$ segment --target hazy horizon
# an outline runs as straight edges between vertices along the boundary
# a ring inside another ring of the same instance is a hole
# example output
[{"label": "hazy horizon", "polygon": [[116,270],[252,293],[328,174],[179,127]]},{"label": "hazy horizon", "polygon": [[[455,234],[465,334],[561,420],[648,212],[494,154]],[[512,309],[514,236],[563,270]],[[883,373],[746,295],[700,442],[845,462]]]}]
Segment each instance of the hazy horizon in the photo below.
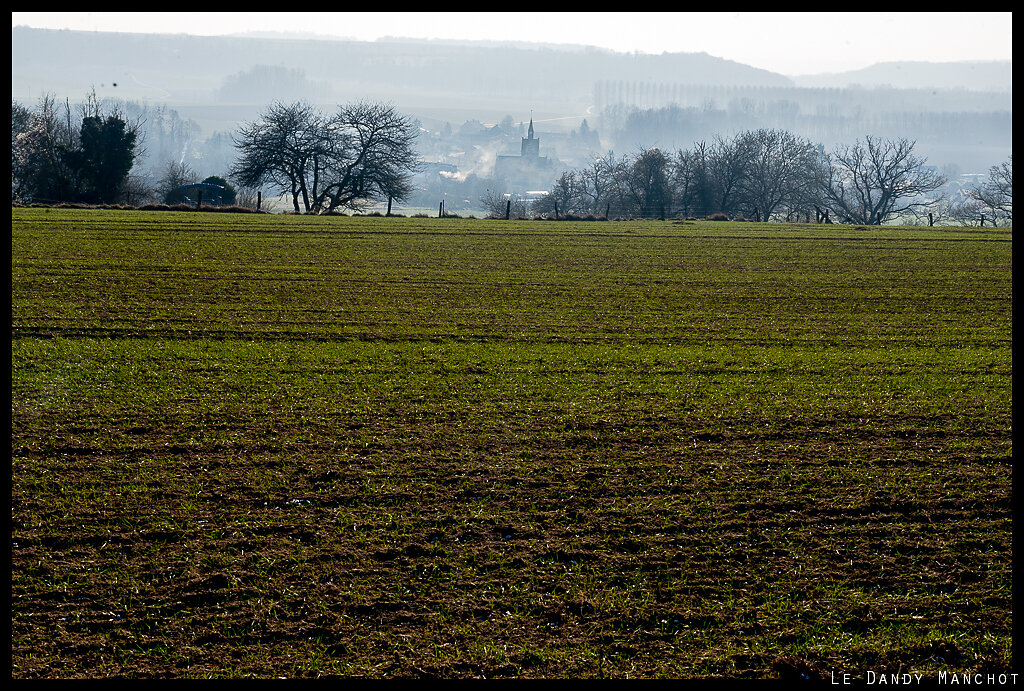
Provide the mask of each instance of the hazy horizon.
[{"label": "hazy horizon", "polygon": [[[31,106],[46,94],[74,100],[88,96],[129,104],[138,118],[149,112],[148,167],[189,159],[206,174],[221,174],[231,166],[230,134],[273,101],[304,100],[322,109],[359,99],[386,102],[419,121],[425,133],[420,148],[425,160],[454,167],[461,176],[487,174],[498,156],[518,152],[519,133],[489,134],[485,131],[502,121],[537,121],[544,154],[565,168],[582,165],[593,156],[651,146],[670,150],[743,129],[779,128],[807,137],[828,148],[868,135],[912,138],[931,164],[977,173],[1005,159],[1012,147],[1012,70],[1011,61],[877,62],[839,77],[792,77],[704,51],[653,54],[598,50],[550,50],[576,35],[566,31],[562,41],[523,43],[526,37],[545,38],[544,32],[525,31],[513,41],[491,34],[469,40],[454,36],[406,39],[365,36],[347,44],[288,34],[288,23],[274,27],[274,38],[268,37],[252,23],[227,23],[214,35],[169,34],[178,26],[170,21],[157,33],[91,31],[32,28],[12,17],[12,100]],[[587,142],[573,135],[585,120],[593,135]],[[399,26],[382,26],[379,33],[401,33]]]},{"label": "hazy horizon", "polygon": [[[490,41],[587,46],[620,52],[653,55],[664,53],[702,53],[791,77],[853,71],[879,63],[899,61],[949,62],[970,61],[986,62],[1012,59],[1012,13],[950,13],[946,12],[874,13],[575,13],[571,12],[449,13],[222,13],[12,12],[12,26],[99,31],[223,36],[267,33],[292,34],[297,38],[372,41],[385,38],[456,41]],[[964,40],[964,36],[983,36],[984,40]]]}]

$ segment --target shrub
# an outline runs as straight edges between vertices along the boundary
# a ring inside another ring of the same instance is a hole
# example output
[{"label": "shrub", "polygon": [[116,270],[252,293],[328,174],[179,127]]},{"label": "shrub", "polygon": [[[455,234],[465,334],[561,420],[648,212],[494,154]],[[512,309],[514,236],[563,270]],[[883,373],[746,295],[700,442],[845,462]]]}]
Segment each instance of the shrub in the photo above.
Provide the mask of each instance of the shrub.
[{"label": "shrub", "polygon": [[[196,207],[191,204],[171,204],[157,203],[155,204],[147,204],[137,207],[138,210],[149,211],[168,211],[191,212],[197,211]],[[237,205],[231,206],[202,206],[198,211],[204,212],[227,213],[254,213],[269,214],[270,212],[266,210],[257,211],[248,207]]]},{"label": "shrub", "polygon": [[152,211],[179,211],[194,210],[194,206],[182,204],[174,204],[174,205],[163,203],[159,203],[155,204],[146,204],[139,207],[139,210]]}]

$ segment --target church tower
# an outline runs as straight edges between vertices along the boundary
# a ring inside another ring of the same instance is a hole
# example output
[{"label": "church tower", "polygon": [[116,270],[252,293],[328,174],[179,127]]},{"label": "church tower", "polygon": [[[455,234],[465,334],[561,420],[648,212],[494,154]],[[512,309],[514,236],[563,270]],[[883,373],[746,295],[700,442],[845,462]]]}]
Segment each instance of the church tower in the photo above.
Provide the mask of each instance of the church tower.
[{"label": "church tower", "polygon": [[527,137],[521,138],[521,155],[496,155],[494,175],[508,191],[546,190],[553,183],[555,167],[552,159],[540,155],[540,140],[536,135],[531,114]]},{"label": "church tower", "polygon": [[522,139],[521,154],[522,158],[529,158],[535,160],[539,158],[539,138],[535,137],[532,115],[528,131],[528,137]]}]

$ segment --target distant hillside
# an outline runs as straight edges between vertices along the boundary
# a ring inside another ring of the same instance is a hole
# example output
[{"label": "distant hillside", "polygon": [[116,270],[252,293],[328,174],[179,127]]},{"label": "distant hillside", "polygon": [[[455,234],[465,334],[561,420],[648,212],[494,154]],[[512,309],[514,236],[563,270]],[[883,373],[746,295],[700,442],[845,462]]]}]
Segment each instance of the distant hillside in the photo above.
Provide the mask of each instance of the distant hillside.
[{"label": "distant hillside", "polygon": [[1012,91],[1012,61],[972,61],[942,63],[920,62],[889,62],[879,63],[863,69],[854,71],[793,77],[794,83],[802,87],[820,87],[841,88],[853,85],[869,87],[886,86],[897,88],[959,88],[981,91]]},{"label": "distant hillside", "polygon": [[[484,102],[507,112],[523,112],[542,103],[586,105],[597,80],[645,80],[655,82],[764,86],[792,86],[787,77],[702,53],[628,54],[593,48],[569,50],[561,47],[391,39],[373,42],[245,37],[206,37],[47,30],[13,27],[12,32],[12,97],[27,98],[48,90],[73,97],[93,86],[117,84],[119,97],[157,99],[171,103],[213,100],[227,79],[260,64],[301,71],[305,78],[318,85],[319,93],[311,95],[312,100],[336,101],[357,98],[389,98],[404,107],[443,103],[447,100]],[[253,90],[250,99],[261,106],[279,95],[270,90]]]},{"label": "distant hillside", "polygon": [[[168,145],[180,157],[207,138],[218,143],[204,153],[213,174],[220,174],[232,152],[228,136],[241,122],[253,120],[270,102],[303,99],[325,110],[361,99],[389,102],[437,136],[469,122],[481,129],[510,117],[514,123],[534,119],[544,130],[544,153],[564,161],[572,148],[569,136],[585,120],[600,133],[601,146],[619,151],[648,146],[681,147],[722,134],[761,127],[781,128],[829,146],[869,134],[914,138],[932,165],[956,164],[967,170],[983,170],[1005,159],[1012,147],[1012,74],[1010,61],[961,63],[883,63],[856,72],[791,78],[703,53],[636,54],[591,47],[512,42],[443,41],[390,38],[372,42],[299,37],[153,35],[13,28],[12,33],[12,99],[32,105],[45,93],[79,102],[94,88],[98,97],[126,101],[152,113],[172,111],[192,128]],[[435,157],[460,156],[493,159],[495,152],[450,136],[435,143]],[[149,146],[157,162],[162,144],[155,135]]]}]

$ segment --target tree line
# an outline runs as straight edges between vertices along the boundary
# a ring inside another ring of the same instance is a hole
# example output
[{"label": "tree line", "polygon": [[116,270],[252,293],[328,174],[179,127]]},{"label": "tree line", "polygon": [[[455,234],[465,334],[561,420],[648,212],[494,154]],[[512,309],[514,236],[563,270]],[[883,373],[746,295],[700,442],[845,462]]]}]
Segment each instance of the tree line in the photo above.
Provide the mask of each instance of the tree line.
[{"label": "tree line", "polygon": [[[667,152],[657,148],[641,148],[638,153],[617,157],[611,152],[583,167],[562,172],[546,195],[528,208],[523,200],[496,194],[481,200],[493,216],[534,214],[552,216],[742,218],[753,220],[808,220],[873,225],[940,207],[933,196],[948,181],[914,153],[915,141],[868,136],[827,153],[820,144],[780,129],[757,129],[695,142],[690,148]],[[413,193],[412,175],[420,165],[415,148],[418,123],[386,104],[362,102],[339,106],[334,113],[324,113],[303,101],[272,103],[256,120],[243,124],[231,139],[238,155],[228,177],[242,192],[267,186],[289,197],[295,213],[326,213],[363,210],[377,202],[401,203]],[[130,170],[145,153],[138,122],[131,123],[116,109],[105,114],[92,94],[73,118],[71,105],[45,96],[34,113],[12,102],[12,199],[35,199],[50,202],[131,203]],[[958,210],[962,217],[988,212],[990,221],[1012,219],[1012,158],[990,170],[988,181],[967,190]],[[169,164],[161,183],[166,188],[165,203],[181,202],[182,186],[196,182],[184,164]],[[234,199],[235,190],[225,178],[211,177],[202,182],[223,188],[225,198]],[[954,219],[953,208],[942,211]]]},{"label": "tree line", "polygon": [[680,110],[690,107],[737,110],[755,110],[778,109],[795,114],[800,112],[817,113],[823,116],[853,115],[857,113],[954,113],[962,116],[969,112],[1012,112],[1012,95],[1009,91],[919,88],[870,86],[860,87],[743,86],[739,85],[615,80],[601,80],[593,84],[591,99],[597,109],[613,108],[658,110],[672,108]]},{"label": "tree line", "polygon": [[[584,167],[566,171],[557,178],[546,196],[532,203],[532,212],[559,216],[741,218],[749,220],[806,220],[875,225],[937,205],[931,195],[948,181],[914,153],[914,142],[903,138],[889,139],[870,136],[827,153],[821,145],[779,129],[757,129],[695,143],[691,148],[665,152],[653,147],[617,158],[612,152]],[[1002,167],[993,168],[989,184],[972,191],[972,198],[1008,217],[1012,209],[1012,158]],[[1002,187],[992,184],[998,168],[1001,172]]]},{"label": "tree line", "polygon": [[[731,133],[762,127],[783,129],[831,146],[851,141],[866,132],[885,137],[910,136],[928,150],[948,152],[956,148],[993,147],[1010,149],[1012,145],[1012,114],[1009,95],[1000,94],[998,103],[985,102],[984,93],[957,94],[957,109],[944,108],[934,102],[950,94],[940,91],[930,94],[915,92],[919,97],[901,106],[883,107],[871,96],[875,91],[847,89],[835,98],[812,103],[775,99],[757,95],[727,100],[710,100],[643,108],[624,105],[609,105],[600,110],[600,127],[621,149],[656,142],[666,148],[684,146],[709,132]],[[966,152],[960,161],[970,169],[977,158]],[[890,92],[906,97],[909,92],[901,89]]]},{"label": "tree line", "polygon": [[86,203],[96,204],[117,203],[128,195],[128,173],[145,151],[140,146],[138,125],[131,123],[118,111],[103,113],[93,92],[76,112],[67,101],[60,105],[53,96],[44,96],[35,112],[12,102],[12,199],[33,198],[51,202]]},{"label": "tree line", "polygon": [[[290,104],[274,102],[253,122],[244,123],[231,139],[238,156],[226,177],[208,176],[201,184],[221,188],[216,197],[223,203],[233,203],[237,196],[248,201],[257,196],[252,192],[266,186],[291,198],[295,212],[328,213],[342,210],[359,211],[379,201],[402,202],[412,193],[411,175],[419,166],[414,144],[419,129],[413,121],[386,104],[362,102],[341,106],[332,114],[322,113],[301,100]],[[168,205],[188,202],[186,188],[199,181],[185,160],[167,162],[155,190],[133,186],[129,172],[144,155],[141,120],[130,122],[118,107],[105,114],[93,93],[77,111],[66,100],[62,105],[53,96],[45,96],[34,111],[12,101],[12,200],[51,203],[123,204],[156,198]]]}]

